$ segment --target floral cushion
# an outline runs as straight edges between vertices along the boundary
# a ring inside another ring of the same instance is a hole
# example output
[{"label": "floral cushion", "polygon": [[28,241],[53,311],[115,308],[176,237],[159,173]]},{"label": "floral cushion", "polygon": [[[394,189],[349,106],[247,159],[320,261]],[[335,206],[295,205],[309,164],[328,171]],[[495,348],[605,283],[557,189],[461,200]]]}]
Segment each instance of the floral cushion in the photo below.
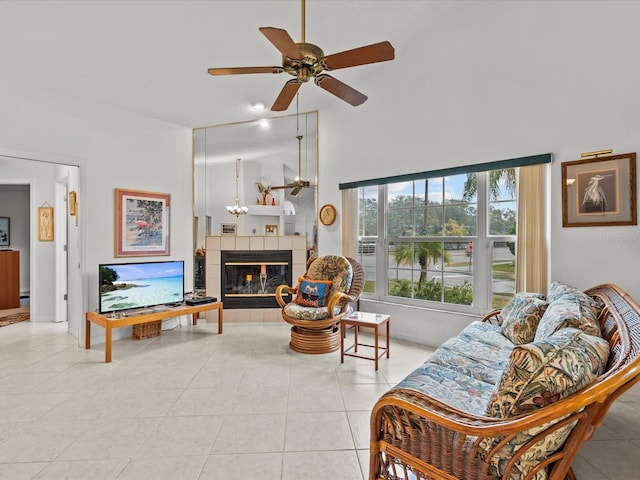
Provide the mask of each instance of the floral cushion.
[{"label": "floral cushion", "polygon": [[474,321],[469,325],[456,337],[450,339],[440,346],[424,364],[406,377],[398,386],[422,392],[460,410],[479,415],[486,415],[486,407],[495,383],[499,380],[502,371],[507,365],[511,351],[514,345],[500,333],[500,327],[478,321]]},{"label": "floral cushion", "polygon": [[456,369],[454,364],[450,367],[440,365],[427,361],[398,384],[395,388],[402,388],[411,389],[422,393],[460,410],[477,415],[483,415],[486,409],[486,405],[493,389],[493,385],[479,380]]},{"label": "floral cushion", "polygon": [[[328,318],[328,309],[326,306],[322,307],[310,307],[302,306],[294,302],[285,305],[283,310],[286,315],[290,317],[302,320],[320,320]],[[341,307],[337,306],[334,310],[334,316],[340,316]],[[348,304],[346,314],[347,315],[354,311],[352,306]]]},{"label": "floral cushion", "polygon": [[299,277],[296,296],[295,297],[294,302],[301,306],[312,307],[321,307],[326,306],[332,283],[332,280],[311,280],[304,277]]},{"label": "floral cushion", "polygon": [[503,307],[498,315],[498,322],[501,326],[505,317],[509,315],[513,309],[513,308],[517,306],[519,301],[523,299],[532,298],[537,298],[542,300],[546,300],[546,296],[540,293],[528,292],[517,292],[511,300]]},{"label": "floral cushion", "polygon": [[538,325],[548,305],[547,301],[538,294],[519,293],[514,296],[512,300],[508,303],[500,314],[503,334],[516,345],[524,344],[533,341],[535,336]]},{"label": "floral cushion", "polygon": [[535,336],[534,341],[541,341],[558,331],[565,328],[578,328],[591,335],[601,336],[601,331],[598,319],[591,307],[579,302],[578,296],[570,294],[563,294],[550,303],[540,321]]},{"label": "floral cushion", "polygon": [[597,318],[601,311],[601,307],[599,303],[591,297],[575,287],[558,281],[555,281],[551,283],[547,300],[550,303],[559,299],[564,295],[568,295],[575,298],[582,307],[590,309],[595,317]]},{"label": "floral cushion", "polygon": [[460,335],[449,339],[441,345],[428,360],[430,363],[453,369],[466,376],[472,377],[480,381],[495,385],[499,380],[502,372],[508,364],[510,353],[514,346],[511,342],[507,342],[497,345],[485,341],[485,338],[479,337],[482,333],[472,328],[467,327],[465,336]]},{"label": "floral cushion", "polygon": [[487,411],[490,416],[506,418],[539,408],[556,401],[582,388],[592,382],[604,371],[609,355],[609,345],[607,341],[597,336],[589,335],[578,329],[566,327],[543,340],[515,347],[511,353],[510,361],[492,395]]},{"label": "floral cushion", "polygon": [[309,266],[305,276],[310,279],[317,280],[332,280],[332,286],[329,295],[329,299],[337,293],[344,293],[349,291],[353,277],[353,268],[350,262],[344,256],[328,255],[315,259]]},{"label": "floral cushion", "polygon": [[[487,407],[487,413],[492,417],[506,418],[546,406],[579,390],[592,382],[603,373],[607,363],[610,351],[608,342],[599,337],[587,334],[581,330],[573,328],[565,328],[540,341],[515,347],[512,351],[509,366],[504,370],[501,380],[495,387]],[[510,473],[507,478],[512,479],[521,478],[539,463],[558,449],[564,442],[574,425],[569,425],[556,430],[542,438],[520,458],[516,465],[519,474]],[[546,425],[522,432],[505,444],[491,460],[493,474],[503,475],[507,464],[515,452],[546,427]],[[485,440],[481,446],[481,455],[497,444],[501,440],[497,438],[492,441]],[[535,478],[541,479],[546,477],[546,473],[542,471]]]},{"label": "floral cushion", "polygon": [[487,322],[474,321],[463,329],[458,335],[459,338],[471,341],[481,339],[482,342],[486,344],[501,348],[506,348],[510,352],[514,347],[513,343],[502,334],[501,327]]}]

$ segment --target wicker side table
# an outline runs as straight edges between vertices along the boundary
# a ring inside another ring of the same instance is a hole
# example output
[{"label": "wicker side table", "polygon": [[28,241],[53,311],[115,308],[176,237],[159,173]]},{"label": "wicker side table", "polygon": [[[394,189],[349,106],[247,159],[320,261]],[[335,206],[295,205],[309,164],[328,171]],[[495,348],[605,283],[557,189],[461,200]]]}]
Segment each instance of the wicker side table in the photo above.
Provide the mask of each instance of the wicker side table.
[{"label": "wicker side table", "polygon": [[[377,372],[379,366],[378,361],[386,352],[386,357],[389,358],[389,345],[390,315],[370,313],[357,311],[342,319],[340,323],[341,349],[341,363],[344,363],[344,357],[349,356],[371,360],[375,361],[375,369]],[[374,345],[360,343],[358,339],[359,327],[373,328],[374,332]],[[345,339],[347,327],[354,327],[354,343],[349,347],[345,349]],[[374,347],[374,356],[369,356],[361,355],[357,353],[359,346]],[[379,346],[379,330],[382,325],[386,326],[385,333],[385,346]],[[349,353],[352,349],[354,353]]]}]

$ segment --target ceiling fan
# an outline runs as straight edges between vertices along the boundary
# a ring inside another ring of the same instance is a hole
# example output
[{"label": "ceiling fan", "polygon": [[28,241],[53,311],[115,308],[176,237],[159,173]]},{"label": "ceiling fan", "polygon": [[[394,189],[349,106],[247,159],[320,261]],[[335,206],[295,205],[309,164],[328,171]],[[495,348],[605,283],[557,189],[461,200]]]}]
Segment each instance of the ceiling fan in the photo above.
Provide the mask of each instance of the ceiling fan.
[{"label": "ceiling fan", "polygon": [[352,105],[357,106],[365,102],[368,97],[355,89],[329,75],[321,72],[386,61],[393,60],[395,56],[394,47],[387,41],[381,42],[325,56],[321,48],[305,41],[305,0],[301,0],[302,6],[302,17],[301,42],[295,43],[286,30],[272,27],[259,27],[260,32],[283,54],[282,66],[237,67],[225,68],[208,68],[208,73],[215,76],[224,75],[266,73],[288,73],[296,78],[287,81],[271,108],[272,111],[282,111],[287,109],[302,84],[308,82],[313,76],[315,84]]},{"label": "ceiling fan", "polygon": [[304,137],[300,134],[299,125],[299,93],[298,95],[296,105],[296,138],[298,141],[298,176],[294,181],[282,186],[272,186],[271,190],[285,189],[292,188],[290,195],[295,196],[301,192],[303,188],[310,187],[311,185],[309,180],[304,180],[302,176],[301,159],[301,142]]},{"label": "ceiling fan", "polygon": [[294,181],[282,186],[272,186],[271,188],[272,190],[285,189],[292,188],[290,195],[295,196],[299,194],[303,188],[311,186],[309,181],[302,179],[301,172],[301,141],[303,138],[303,136],[299,134],[296,137],[298,141],[298,177]]}]

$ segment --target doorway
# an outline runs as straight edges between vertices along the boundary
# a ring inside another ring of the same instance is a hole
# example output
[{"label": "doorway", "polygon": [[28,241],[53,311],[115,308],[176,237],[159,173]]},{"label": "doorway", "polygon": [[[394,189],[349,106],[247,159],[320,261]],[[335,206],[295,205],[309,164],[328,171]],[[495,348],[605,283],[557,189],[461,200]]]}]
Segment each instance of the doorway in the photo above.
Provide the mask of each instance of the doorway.
[{"label": "doorway", "polygon": [[[81,285],[79,268],[70,270],[68,265],[79,264],[80,236],[76,218],[70,214],[67,201],[69,191],[78,191],[79,167],[25,158],[0,156],[0,194],[9,187],[14,188],[19,185],[27,189],[21,202],[0,202],[1,209],[0,216],[11,206],[11,249],[20,251],[20,273],[21,309],[28,303],[30,322],[68,322],[68,330],[74,337],[79,338],[80,319],[73,319],[69,312],[81,311],[82,293],[79,289],[68,289],[66,284]],[[38,209],[42,206],[53,206],[54,233],[52,241],[43,241],[38,239]]]},{"label": "doorway", "polygon": [[[26,277],[22,272],[28,272],[30,260],[29,235],[30,184],[21,182],[20,183],[0,184],[0,312],[0,326],[6,326],[11,324],[29,320],[30,316],[29,299],[30,295],[28,273]],[[28,248],[16,248],[16,246],[25,246]]]}]

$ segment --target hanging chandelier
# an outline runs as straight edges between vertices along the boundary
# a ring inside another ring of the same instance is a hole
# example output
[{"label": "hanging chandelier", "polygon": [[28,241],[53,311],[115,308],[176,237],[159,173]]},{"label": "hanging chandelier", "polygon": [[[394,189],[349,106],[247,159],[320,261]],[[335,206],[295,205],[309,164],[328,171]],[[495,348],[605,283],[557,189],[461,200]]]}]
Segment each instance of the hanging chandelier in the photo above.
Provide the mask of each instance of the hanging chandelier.
[{"label": "hanging chandelier", "polygon": [[231,214],[235,215],[237,218],[241,215],[245,215],[248,211],[248,207],[244,206],[240,206],[239,202],[238,191],[239,166],[240,159],[236,159],[236,167],[235,186],[236,190],[235,205],[230,206],[226,206],[227,211]]}]

